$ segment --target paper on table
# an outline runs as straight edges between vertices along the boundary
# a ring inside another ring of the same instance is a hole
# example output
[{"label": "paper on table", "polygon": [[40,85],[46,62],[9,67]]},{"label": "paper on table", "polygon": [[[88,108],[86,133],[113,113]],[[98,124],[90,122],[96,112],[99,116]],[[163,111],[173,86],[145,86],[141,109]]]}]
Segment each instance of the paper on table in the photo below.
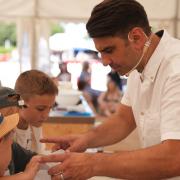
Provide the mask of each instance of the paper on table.
[{"label": "paper on table", "polygon": [[[56,164],[60,164],[58,163],[45,163],[47,164],[42,164],[40,167],[40,169],[37,174],[35,178],[35,180],[43,180],[41,179],[46,180],[51,180],[51,176],[48,175],[48,169],[56,165]],[[61,154],[64,153],[64,150],[57,150],[59,151],[51,152],[53,153],[46,151],[47,152],[43,155],[57,154]]]},{"label": "paper on table", "polygon": [[85,109],[83,105],[81,104],[77,105],[71,106],[66,107],[67,111],[72,111],[81,112],[85,112]]}]

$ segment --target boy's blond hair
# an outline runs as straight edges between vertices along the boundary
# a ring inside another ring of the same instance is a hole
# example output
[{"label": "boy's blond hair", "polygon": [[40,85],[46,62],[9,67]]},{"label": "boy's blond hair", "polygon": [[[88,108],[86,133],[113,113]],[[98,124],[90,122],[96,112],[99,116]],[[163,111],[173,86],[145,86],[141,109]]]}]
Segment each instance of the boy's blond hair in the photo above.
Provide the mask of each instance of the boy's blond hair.
[{"label": "boy's blond hair", "polygon": [[22,73],[20,75],[17,79],[15,85],[15,89],[16,93],[20,94],[23,99],[26,100],[30,100],[28,99],[35,95],[57,95],[58,93],[58,89],[56,85],[52,79],[48,75],[41,71],[37,70],[30,70]]}]

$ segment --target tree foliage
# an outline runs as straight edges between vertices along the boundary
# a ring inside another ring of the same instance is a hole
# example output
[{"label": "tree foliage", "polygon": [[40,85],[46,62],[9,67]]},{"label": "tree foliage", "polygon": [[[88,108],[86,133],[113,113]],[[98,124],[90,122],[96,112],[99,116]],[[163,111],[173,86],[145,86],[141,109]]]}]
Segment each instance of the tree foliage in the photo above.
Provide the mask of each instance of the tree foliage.
[{"label": "tree foliage", "polygon": [[57,33],[64,33],[65,31],[64,27],[59,24],[53,24],[51,30],[51,35],[53,35]]},{"label": "tree foliage", "polygon": [[0,23],[0,46],[4,46],[4,44],[6,40],[10,40],[12,46],[16,46],[16,25],[13,23],[8,24],[6,23]]}]

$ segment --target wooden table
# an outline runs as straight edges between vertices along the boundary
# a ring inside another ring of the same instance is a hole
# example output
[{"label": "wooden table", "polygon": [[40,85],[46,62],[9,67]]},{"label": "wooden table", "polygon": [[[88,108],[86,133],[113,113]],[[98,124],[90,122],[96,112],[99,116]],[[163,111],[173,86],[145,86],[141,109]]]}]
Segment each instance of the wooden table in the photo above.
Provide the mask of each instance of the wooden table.
[{"label": "wooden table", "polygon": [[[49,117],[47,121],[43,123],[42,127],[43,133],[43,137],[58,137],[66,134],[70,134],[83,133],[87,131],[94,126],[95,119],[95,115],[94,114],[87,103],[83,97],[81,97],[83,106],[85,107],[85,113],[86,111],[89,115],[85,114],[87,115],[74,116],[68,115],[66,111],[55,110],[51,111]],[[52,144],[46,144],[47,149],[50,149],[52,146]]]}]

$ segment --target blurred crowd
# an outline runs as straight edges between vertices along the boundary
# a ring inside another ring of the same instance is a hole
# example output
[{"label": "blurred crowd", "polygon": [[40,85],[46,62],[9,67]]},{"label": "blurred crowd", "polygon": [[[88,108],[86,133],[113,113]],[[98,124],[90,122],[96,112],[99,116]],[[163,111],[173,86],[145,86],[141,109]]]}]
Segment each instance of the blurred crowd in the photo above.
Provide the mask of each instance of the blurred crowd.
[{"label": "blurred crowd", "polygon": [[[91,85],[91,66],[89,62],[85,60],[82,64],[82,70],[77,80],[77,87],[79,91],[82,91],[84,97],[95,114],[102,116],[108,116],[116,112],[117,105],[120,101],[123,93],[123,87],[122,80],[118,74],[118,73],[112,70],[107,75],[107,85],[106,83],[107,90],[105,91],[100,91],[92,88]],[[63,62],[59,64],[59,73],[54,79],[57,85],[60,81],[66,82],[71,82],[71,75],[67,68],[67,62]]]}]

